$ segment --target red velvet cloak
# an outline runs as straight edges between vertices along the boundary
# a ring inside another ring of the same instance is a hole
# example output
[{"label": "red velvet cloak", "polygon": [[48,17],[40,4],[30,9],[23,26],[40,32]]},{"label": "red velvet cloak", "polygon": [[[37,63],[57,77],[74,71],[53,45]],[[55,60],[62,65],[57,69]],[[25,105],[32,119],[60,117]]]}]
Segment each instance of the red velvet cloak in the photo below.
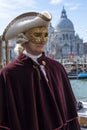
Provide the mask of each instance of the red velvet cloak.
[{"label": "red velvet cloak", "polygon": [[47,77],[49,81],[47,82],[39,66],[30,58],[23,54],[21,54],[16,60],[9,64],[4,68],[1,70],[0,75],[0,130],[80,130],[79,124],[78,123],[76,107],[76,101],[70,85],[69,80],[65,71],[62,65],[58,62],[49,58],[44,55],[40,58],[39,57],[39,62],[45,61],[46,64],[44,64],[46,73],[47,73]]}]

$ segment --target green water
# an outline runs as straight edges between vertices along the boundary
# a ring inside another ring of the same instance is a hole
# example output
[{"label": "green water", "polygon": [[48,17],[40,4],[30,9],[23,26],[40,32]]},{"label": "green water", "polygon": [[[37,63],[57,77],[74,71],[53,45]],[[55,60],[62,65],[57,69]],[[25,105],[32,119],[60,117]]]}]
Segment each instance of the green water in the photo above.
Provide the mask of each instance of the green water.
[{"label": "green water", "polygon": [[82,79],[78,80],[80,79],[74,79],[76,80],[73,79],[71,80],[70,81],[71,85],[74,93],[77,100],[82,99],[86,99],[87,101],[87,79]]}]

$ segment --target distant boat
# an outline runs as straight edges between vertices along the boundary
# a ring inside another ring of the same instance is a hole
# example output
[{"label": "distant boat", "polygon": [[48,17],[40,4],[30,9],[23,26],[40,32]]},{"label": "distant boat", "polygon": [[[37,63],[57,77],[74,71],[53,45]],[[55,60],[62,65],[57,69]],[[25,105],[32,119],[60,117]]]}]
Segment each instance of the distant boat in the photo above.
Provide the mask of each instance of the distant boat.
[{"label": "distant boat", "polygon": [[87,63],[68,63],[64,64],[64,66],[68,75],[69,79],[80,79],[87,78]]},{"label": "distant boat", "polygon": [[68,78],[71,79],[77,79],[77,64],[75,63],[69,62],[71,63],[66,63],[65,62],[64,67],[68,75]]},{"label": "distant boat", "polygon": [[87,78],[87,71],[83,71],[85,72],[79,72],[77,76],[78,80],[79,79]]},{"label": "distant boat", "polygon": [[77,73],[72,71],[68,73],[68,78],[71,79],[77,79]]}]

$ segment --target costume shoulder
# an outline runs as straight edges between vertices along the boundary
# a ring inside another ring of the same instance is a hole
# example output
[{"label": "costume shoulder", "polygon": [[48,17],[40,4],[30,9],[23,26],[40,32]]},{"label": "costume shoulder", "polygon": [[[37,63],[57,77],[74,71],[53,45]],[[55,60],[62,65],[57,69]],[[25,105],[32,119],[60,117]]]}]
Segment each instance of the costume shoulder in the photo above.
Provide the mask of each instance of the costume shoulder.
[{"label": "costume shoulder", "polygon": [[5,74],[10,72],[14,72],[21,71],[22,68],[23,70],[23,65],[24,67],[25,63],[27,63],[27,59],[29,58],[24,55],[23,54],[19,55],[14,61],[12,61],[5,66],[5,67],[1,69],[0,74],[4,74],[3,73]]}]

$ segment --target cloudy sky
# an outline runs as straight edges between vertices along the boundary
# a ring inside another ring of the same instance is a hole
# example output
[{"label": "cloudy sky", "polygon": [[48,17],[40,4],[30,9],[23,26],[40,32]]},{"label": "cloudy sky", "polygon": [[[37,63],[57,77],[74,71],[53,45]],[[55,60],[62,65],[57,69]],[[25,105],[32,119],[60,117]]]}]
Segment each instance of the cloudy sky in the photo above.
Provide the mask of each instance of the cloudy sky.
[{"label": "cloudy sky", "polygon": [[0,0],[0,34],[1,36],[5,28],[11,20],[12,20],[17,16],[23,13],[31,11],[44,11],[46,10],[51,12],[52,16],[52,26],[55,27],[59,20],[61,15],[61,12],[63,8],[63,5],[65,9],[68,17],[72,22],[74,25],[75,33],[79,35],[79,37],[83,39],[84,42],[87,42],[87,0]]}]

